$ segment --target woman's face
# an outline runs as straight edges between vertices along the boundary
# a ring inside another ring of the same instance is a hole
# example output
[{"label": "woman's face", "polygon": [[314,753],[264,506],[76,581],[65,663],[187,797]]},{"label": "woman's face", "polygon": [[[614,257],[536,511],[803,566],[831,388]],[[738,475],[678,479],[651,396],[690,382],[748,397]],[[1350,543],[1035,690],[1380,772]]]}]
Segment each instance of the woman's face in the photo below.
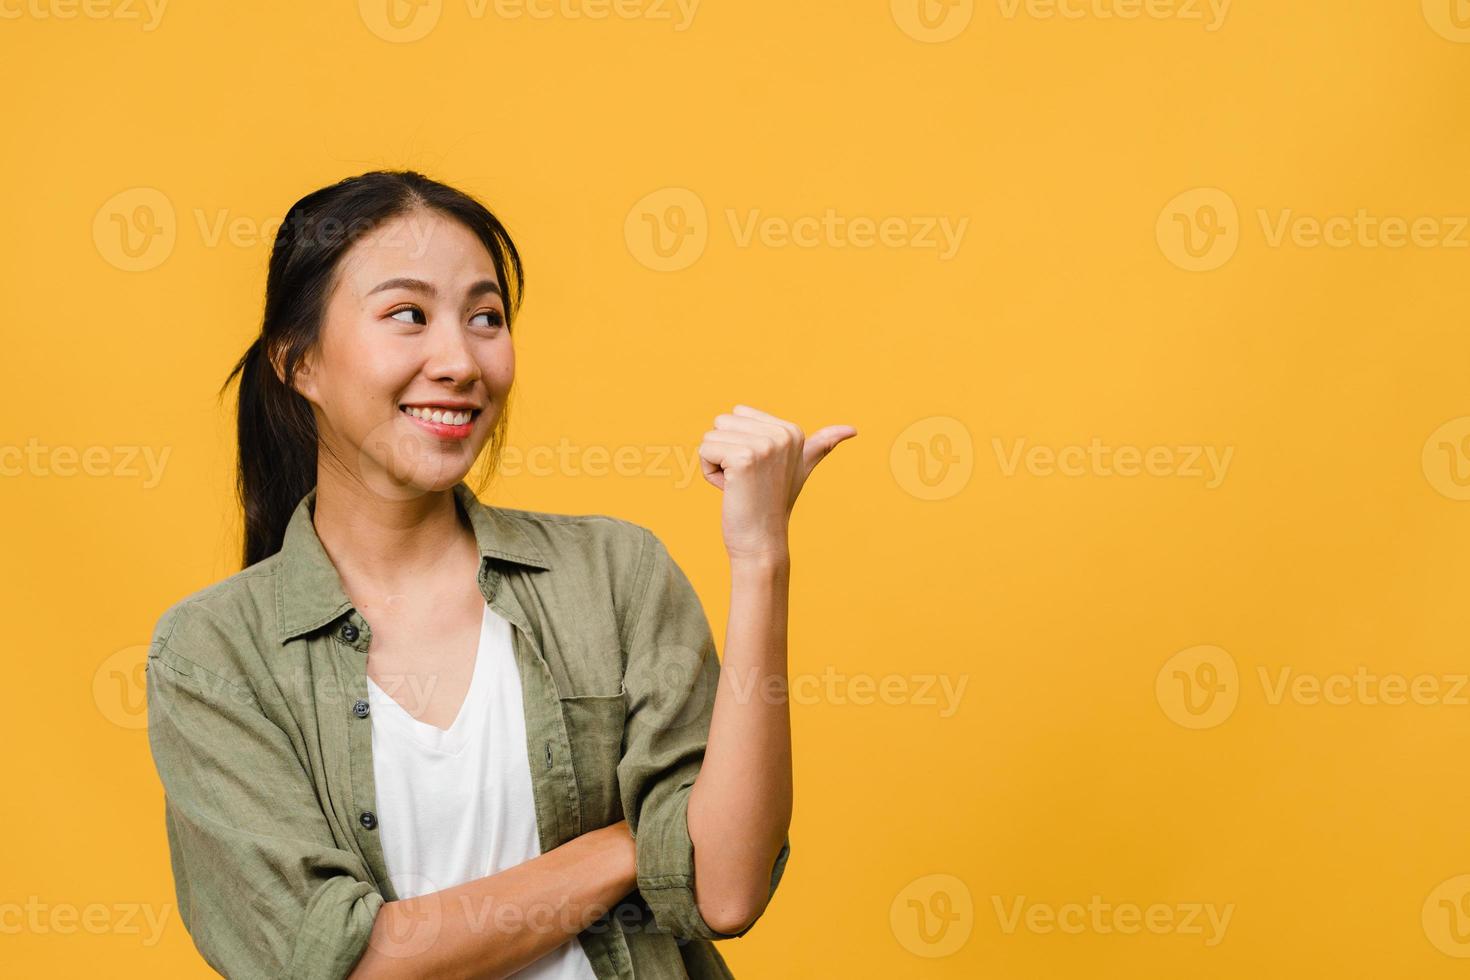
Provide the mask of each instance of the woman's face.
[{"label": "woman's face", "polygon": [[419,210],[389,221],[357,240],[341,258],[318,344],[297,375],[297,389],[313,404],[321,441],[374,492],[391,499],[405,499],[448,488],[465,477],[492,434],[506,403],[514,375],[514,353],[501,288],[491,257],[480,240],[460,223],[437,212]]}]

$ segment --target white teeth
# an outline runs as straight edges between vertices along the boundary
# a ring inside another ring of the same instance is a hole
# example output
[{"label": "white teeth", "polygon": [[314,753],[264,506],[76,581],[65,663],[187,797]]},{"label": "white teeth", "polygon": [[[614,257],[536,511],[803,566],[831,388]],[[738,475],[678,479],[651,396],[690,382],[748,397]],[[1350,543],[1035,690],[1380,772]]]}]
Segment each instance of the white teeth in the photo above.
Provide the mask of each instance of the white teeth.
[{"label": "white teeth", "polygon": [[414,407],[406,407],[405,411],[412,416],[423,420],[437,422],[442,424],[459,425],[467,424],[472,414],[468,411],[457,411],[438,409],[429,409]]}]

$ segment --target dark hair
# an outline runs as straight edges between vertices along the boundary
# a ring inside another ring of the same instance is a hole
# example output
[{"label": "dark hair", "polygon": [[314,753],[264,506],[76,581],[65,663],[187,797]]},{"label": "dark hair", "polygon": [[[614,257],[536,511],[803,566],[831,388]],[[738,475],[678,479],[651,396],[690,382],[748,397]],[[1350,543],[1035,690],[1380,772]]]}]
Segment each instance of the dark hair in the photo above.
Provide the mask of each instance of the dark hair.
[{"label": "dark hair", "polygon": [[[316,485],[319,441],[311,404],[291,386],[298,364],[318,340],[339,260],[356,240],[388,220],[423,208],[454,218],[481,239],[490,254],[503,290],[508,331],[520,304],[524,283],[520,258],[504,226],[487,208],[470,196],[412,170],[367,172],[312,192],[291,205],[276,236],[269,262],[261,333],[235,365],[220,390],[221,397],[235,376],[239,376],[237,491],[244,514],[243,566],[250,566],[280,550],[288,521],[300,500]],[[487,474],[492,475],[501,455],[508,416],[506,405],[494,428]],[[278,376],[272,359],[281,362],[285,381]]]}]

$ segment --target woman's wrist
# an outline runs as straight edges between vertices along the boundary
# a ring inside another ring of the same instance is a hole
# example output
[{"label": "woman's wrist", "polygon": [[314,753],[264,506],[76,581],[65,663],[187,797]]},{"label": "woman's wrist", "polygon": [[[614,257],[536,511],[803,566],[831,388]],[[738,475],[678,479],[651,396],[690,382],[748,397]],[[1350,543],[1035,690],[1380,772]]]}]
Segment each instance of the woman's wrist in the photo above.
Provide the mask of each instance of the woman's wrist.
[{"label": "woman's wrist", "polygon": [[622,820],[594,831],[589,836],[596,835],[599,852],[607,860],[609,871],[615,881],[625,884],[630,891],[636,884],[636,844],[626,820]]},{"label": "woman's wrist", "polygon": [[729,556],[730,567],[737,572],[766,573],[789,570],[791,562],[789,550],[783,547],[767,551]]}]

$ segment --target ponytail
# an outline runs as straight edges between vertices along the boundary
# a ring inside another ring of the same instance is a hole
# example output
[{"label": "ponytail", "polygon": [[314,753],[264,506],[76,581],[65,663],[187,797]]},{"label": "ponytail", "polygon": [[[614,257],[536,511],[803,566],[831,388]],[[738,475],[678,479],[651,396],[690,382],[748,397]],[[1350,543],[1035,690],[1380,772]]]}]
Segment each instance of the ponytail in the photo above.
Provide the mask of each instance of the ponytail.
[{"label": "ponytail", "polygon": [[240,382],[237,417],[238,462],[237,469],[237,491],[244,513],[244,539],[242,567],[248,567],[280,550],[287,522],[301,498],[316,485],[318,436],[315,418],[307,400],[282,382],[271,363],[262,337],[255,340],[234,368],[226,382],[238,375]]}]

